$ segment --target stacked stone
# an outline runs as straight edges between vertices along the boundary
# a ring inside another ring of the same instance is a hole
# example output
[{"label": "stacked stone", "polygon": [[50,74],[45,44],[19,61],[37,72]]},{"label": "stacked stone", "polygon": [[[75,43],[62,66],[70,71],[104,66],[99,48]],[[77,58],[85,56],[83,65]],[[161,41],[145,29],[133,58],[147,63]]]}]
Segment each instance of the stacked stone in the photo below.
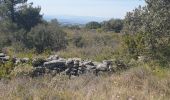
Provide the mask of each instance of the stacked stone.
[{"label": "stacked stone", "polygon": [[3,53],[0,53],[0,61],[5,61],[3,62],[8,61],[9,61],[10,57]]},{"label": "stacked stone", "polygon": [[114,61],[110,60],[106,60],[101,63],[99,62],[95,62],[87,60],[81,60],[81,58],[72,58],[66,59],[62,58],[57,55],[52,55],[46,59],[38,58],[33,60],[33,65],[35,69],[34,71],[34,75],[39,76],[37,75],[52,74],[54,75],[62,73],[69,76],[70,78],[73,74],[75,76],[79,76],[81,74],[95,73],[97,76],[99,72],[112,72],[113,70],[112,66]]}]

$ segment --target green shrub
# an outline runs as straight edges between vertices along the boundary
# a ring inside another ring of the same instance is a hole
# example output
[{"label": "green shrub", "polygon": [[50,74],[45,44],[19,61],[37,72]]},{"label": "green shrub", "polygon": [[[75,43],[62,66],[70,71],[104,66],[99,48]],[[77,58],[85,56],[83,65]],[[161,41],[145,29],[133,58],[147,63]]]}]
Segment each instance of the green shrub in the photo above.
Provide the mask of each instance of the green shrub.
[{"label": "green shrub", "polygon": [[1,61],[0,64],[0,78],[9,77],[10,74],[14,67],[14,64],[10,61],[6,62],[4,65]]},{"label": "green shrub", "polygon": [[31,75],[31,74],[33,71],[33,67],[31,65],[27,64],[21,64],[17,66],[11,71],[10,75],[11,77],[24,76]]},{"label": "green shrub", "polygon": [[101,28],[105,31],[115,31],[113,32],[119,33],[123,28],[123,20],[119,19],[110,19],[112,20],[102,22],[102,25],[101,23],[102,27]]},{"label": "green shrub", "polygon": [[169,38],[170,30],[169,18],[170,14],[169,10],[170,8],[170,1],[168,0],[145,0],[146,2],[146,6],[144,7],[140,7],[136,9],[132,12],[127,13],[126,18],[125,16],[124,27],[123,32],[127,34],[132,34],[130,35],[129,35],[127,40],[126,43],[130,54],[134,55],[132,56],[137,56],[141,54],[144,54],[152,58],[152,60],[155,60],[159,62],[161,66],[168,66],[169,68],[170,55],[169,50],[170,52],[170,45],[169,47],[170,41],[170,36]]},{"label": "green shrub", "polygon": [[89,29],[96,29],[101,28],[101,24],[97,22],[93,22],[95,21],[91,22],[90,22],[86,24],[86,28]]},{"label": "green shrub", "polygon": [[49,49],[54,50],[56,51],[66,47],[67,43],[66,39],[65,36],[66,38],[66,33],[62,31],[59,27],[57,27],[54,25],[50,24],[46,25],[45,24],[41,24],[37,26],[31,29],[31,30],[28,34],[28,42],[27,47],[30,48],[35,48],[38,53],[42,53],[44,50]]},{"label": "green shrub", "polygon": [[34,67],[38,67],[43,65],[45,61],[45,59],[43,58],[35,58],[32,63],[33,68]]},{"label": "green shrub", "polygon": [[85,46],[85,42],[83,37],[80,35],[75,35],[72,40],[73,41],[73,45],[75,45],[77,47],[84,47]]}]

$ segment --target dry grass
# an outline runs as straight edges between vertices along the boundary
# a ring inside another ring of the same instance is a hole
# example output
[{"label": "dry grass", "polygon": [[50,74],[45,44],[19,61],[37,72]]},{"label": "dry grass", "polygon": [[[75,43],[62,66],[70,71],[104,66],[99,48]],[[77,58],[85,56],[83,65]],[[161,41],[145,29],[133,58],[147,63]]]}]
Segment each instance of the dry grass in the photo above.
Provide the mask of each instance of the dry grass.
[{"label": "dry grass", "polygon": [[46,76],[37,78],[33,78],[27,77],[25,76],[16,78],[9,80],[1,80],[0,83],[0,99],[3,100],[168,100],[169,97],[170,99],[170,78],[169,71],[166,71],[165,76],[164,78],[160,78],[158,74],[154,74],[156,73],[146,67],[137,67],[139,68],[134,68],[120,74],[115,74],[111,76],[107,76],[107,75],[97,77],[92,75],[87,75],[73,78],[70,80],[65,76],[59,75],[54,77]]},{"label": "dry grass", "polygon": [[110,59],[114,57],[114,49],[110,47],[106,46],[94,46],[96,47],[87,48],[83,48],[69,47],[66,49],[58,52],[57,54],[61,56],[62,57],[67,58],[78,57],[84,59],[88,59],[97,61],[101,61],[105,59],[106,61],[106,59]]},{"label": "dry grass", "polygon": [[[26,76],[33,70],[30,64],[24,65],[19,65],[12,71],[11,75],[14,76],[10,80],[4,79],[0,80],[0,100],[168,100],[170,97],[170,69],[163,69],[155,66],[155,62],[151,68],[151,65],[139,64],[134,61],[130,62],[132,63],[136,63],[135,68],[131,68],[131,69],[124,72],[114,74],[110,76],[106,75],[102,75],[97,77],[93,75],[84,75],[79,77],[75,77],[69,80],[68,76],[58,75],[54,77],[48,76],[33,78]],[[106,59],[110,59],[114,57],[115,43],[119,42],[119,36],[112,33],[102,33],[92,32],[84,30],[77,30],[73,31],[69,30],[66,30],[70,39],[69,43],[70,43],[68,47],[64,50],[57,52],[60,56],[65,58],[74,57],[79,57],[83,59],[90,59],[100,61]],[[72,39],[78,35],[83,36],[83,41],[84,47],[80,48],[73,46]],[[23,53],[18,54],[19,57],[35,57],[39,56],[46,57],[50,54],[48,51],[41,55],[37,55],[31,52],[26,55]],[[141,66],[137,68],[136,66]]]},{"label": "dry grass", "polygon": [[[62,50],[58,52],[58,55],[62,56],[60,57],[68,58],[75,57],[79,57],[83,59],[88,59],[92,60],[101,61],[106,59],[110,59],[113,58],[115,49],[119,43],[119,38],[120,38],[118,34],[111,32],[100,32],[93,30],[94,31],[80,30],[64,30],[68,33],[67,35],[68,41],[69,39],[69,44],[65,50]],[[77,47],[76,44],[76,43],[81,46],[83,47]],[[77,42],[75,43],[75,42],[77,38]]]}]

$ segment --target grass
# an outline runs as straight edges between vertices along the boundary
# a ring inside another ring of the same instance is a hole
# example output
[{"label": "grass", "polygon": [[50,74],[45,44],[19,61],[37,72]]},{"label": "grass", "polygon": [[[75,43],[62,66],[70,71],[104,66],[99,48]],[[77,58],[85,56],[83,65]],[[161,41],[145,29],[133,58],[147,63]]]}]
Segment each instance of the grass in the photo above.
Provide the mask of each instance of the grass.
[{"label": "grass", "polygon": [[86,48],[79,48],[69,47],[66,49],[58,52],[57,54],[61,56],[62,57],[67,58],[78,57],[84,59],[88,59],[92,60],[101,61],[105,59],[110,59],[114,57],[114,49],[110,47],[106,46],[94,46],[96,47]]},{"label": "grass", "polygon": [[33,70],[33,69],[32,65],[28,64],[21,64],[17,66],[12,70],[12,72],[10,74],[11,78],[14,78],[20,76],[27,76],[31,74]]},{"label": "grass", "polygon": [[[34,50],[30,51],[22,52],[20,50],[16,50],[11,47],[7,48],[7,51],[10,56],[16,55],[18,57],[22,58],[26,57],[30,58],[39,57],[45,58],[52,54],[57,54],[65,58],[69,58],[78,57],[83,59],[87,59],[97,61],[102,61],[102,60],[118,58],[122,59],[126,58],[124,63],[129,63],[130,69],[123,71],[117,72],[112,75],[108,75],[106,74],[98,76],[95,76],[91,74],[87,75],[83,75],[79,77],[73,77],[70,81],[68,77],[69,76],[59,75],[52,77],[48,75],[42,77],[32,78],[29,75],[33,68],[30,64],[21,64],[15,67],[10,74],[10,79],[0,79],[0,100],[168,100],[170,97],[170,69],[166,68],[162,68],[154,62],[151,62],[148,64],[142,62],[138,62],[133,59],[127,58],[124,55],[120,56],[119,51],[121,54],[122,50],[120,46],[121,40],[121,36],[117,34],[109,32],[108,33],[88,31],[86,30],[69,30],[64,30],[68,33],[67,36],[69,44],[66,49],[55,52],[51,52],[50,50],[46,50],[43,54],[39,55],[34,52]],[[0,75],[6,75],[4,70],[1,69]],[[82,44],[82,47],[77,47],[76,44]],[[78,39],[75,44],[74,39]],[[119,52],[114,52],[118,50]],[[10,66],[10,64],[5,66]],[[1,66],[2,69],[5,68]]]},{"label": "grass", "polygon": [[[11,80],[1,80],[0,83],[0,99],[3,100],[58,100],[116,100],[114,99],[123,100],[168,100],[169,97],[170,99],[170,75],[168,73],[166,77],[160,79],[159,75],[149,68],[150,67],[144,66],[146,67],[139,67],[133,68],[127,71],[120,74],[121,73],[116,73],[110,76],[104,75],[96,77],[97,76],[91,75],[86,75],[78,77],[72,78],[70,81],[67,76],[60,75],[54,76],[56,77],[47,76],[35,78],[31,78],[26,76],[18,77]],[[170,71],[166,70],[167,73]]]},{"label": "grass", "polygon": [[[77,57],[84,59],[88,59],[92,60],[101,61],[106,59],[110,59],[114,58],[114,52],[116,47],[117,47],[120,40],[118,39],[120,38],[118,34],[111,32],[99,32],[92,30],[94,31],[86,30],[72,30],[66,29],[64,30],[68,33],[67,36],[69,44],[68,44],[67,48],[56,53],[62,57],[66,58]],[[81,45],[81,47],[78,46]]]}]

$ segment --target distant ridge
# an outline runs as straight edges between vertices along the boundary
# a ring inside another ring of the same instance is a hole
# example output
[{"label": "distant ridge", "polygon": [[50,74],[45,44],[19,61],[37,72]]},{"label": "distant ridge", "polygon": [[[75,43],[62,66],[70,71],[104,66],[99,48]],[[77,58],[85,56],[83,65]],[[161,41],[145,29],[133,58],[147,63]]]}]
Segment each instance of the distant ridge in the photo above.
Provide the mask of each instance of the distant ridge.
[{"label": "distant ridge", "polygon": [[102,22],[102,21],[110,19],[110,18],[95,17],[83,16],[44,16],[44,19],[48,21],[52,20],[50,19],[55,19],[55,18],[62,24],[66,24],[64,25],[69,24],[73,24],[71,25],[80,24],[85,24],[91,21],[93,21]]}]

